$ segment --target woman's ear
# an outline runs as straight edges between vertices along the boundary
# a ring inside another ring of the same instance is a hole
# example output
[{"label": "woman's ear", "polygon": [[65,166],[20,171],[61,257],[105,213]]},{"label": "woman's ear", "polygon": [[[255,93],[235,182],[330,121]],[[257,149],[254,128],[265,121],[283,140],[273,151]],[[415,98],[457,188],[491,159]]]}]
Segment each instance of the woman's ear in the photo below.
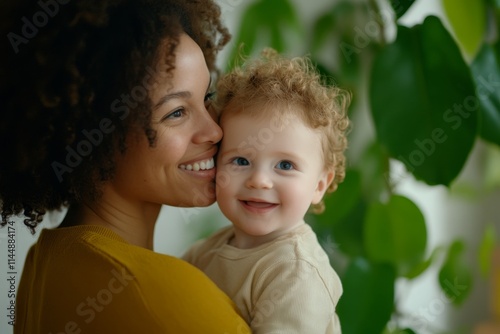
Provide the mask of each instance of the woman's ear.
[{"label": "woman's ear", "polygon": [[335,175],[335,171],[324,171],[318,180],[318,183],[313,196],[312,204],[319,204],[322,199],[326,191],[331,184],[333,180]]}]

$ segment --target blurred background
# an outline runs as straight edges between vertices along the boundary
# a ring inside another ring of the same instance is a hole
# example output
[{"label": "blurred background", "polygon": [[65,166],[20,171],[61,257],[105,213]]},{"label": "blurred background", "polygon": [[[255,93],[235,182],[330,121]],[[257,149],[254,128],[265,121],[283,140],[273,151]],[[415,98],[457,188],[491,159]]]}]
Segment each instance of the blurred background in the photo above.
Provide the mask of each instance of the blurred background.
[{"label": "blurred background", "polygon": [[[343,282],[344,292],[338,307],[344,334],[415,333],[500,333],[500,257],[498,240],[500,224],[500,0],[307,0],[218,0],[224,20],[234,38],[219,58],[219,66],[224,72],[240,62],[240,53],[251,57],[268,45],[289,56],[309,55],[327,83],[337,85],[352,92],[353,100],[349,111],[353,126],[349,138],[347,177],[337,191],[326,198],[326,211],[320,215],[307,215],[307,222],[312,226]],[[179,257],[194,241],[229,223],[214,207],[183,209],[168,207],[162,209],[155,236],[155,251]],[[8,246],[7,229],[0,229],[0,310],[0,333],[12,333],[7,310],[9,302]],[[37,240],[19,223],[15,231],[15,268],[11,269],[18,285],[27,249]],[[57,226],[65,212],[47,214],[44,227]]]}]

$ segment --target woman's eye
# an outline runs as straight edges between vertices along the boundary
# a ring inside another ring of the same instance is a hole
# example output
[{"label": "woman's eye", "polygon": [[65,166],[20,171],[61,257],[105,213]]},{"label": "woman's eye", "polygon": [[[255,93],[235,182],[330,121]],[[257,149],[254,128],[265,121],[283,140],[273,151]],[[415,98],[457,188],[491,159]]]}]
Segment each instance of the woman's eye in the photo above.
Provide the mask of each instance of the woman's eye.
[{"label": "woman's eye", "polygon": [[236,157],[238,158],[233,159],[233,161],[232,161],[235,165],[242,166],[247,166],[249,165],[249,161],[247,159],[240,157]]},{"label": "woman's eye", "polygon": [[216,92],[210,92],[206,94],[204,98],[205,107],[208,108],[208,107],[211,103],[213,97],[215,93]]},{"label": "woman's eye", "polygon": [[182,117],[184,113],[184,109],[178,109],[174,111],[166,116],[165,119],[177,118]]},{"label": "woman's eye", "polygon": [[214,96],[215,92],[208,92],[205,96],[204,101],[206,102],[212,100],[213,96]]},{"label": "woman's eye", "polygon": [[293,164],[291,162],[287,161],[281,161],[277,164],[277,168],[283,170],[290,170],[294,169]]}]

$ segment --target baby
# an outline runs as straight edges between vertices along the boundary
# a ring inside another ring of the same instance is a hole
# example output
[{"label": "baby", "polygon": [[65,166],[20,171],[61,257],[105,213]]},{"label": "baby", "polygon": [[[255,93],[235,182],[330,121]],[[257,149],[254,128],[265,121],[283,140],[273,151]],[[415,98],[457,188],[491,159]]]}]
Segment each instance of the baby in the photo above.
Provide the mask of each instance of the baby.
[{"label": "baby", "polygon": [[329,258],[321,247],[314,232],[304,221],[304,216],[311,207],[319,213],[323,210],[323,195],[328,191],[334,191],[345,175],[346,132],[349,126],[346,111],[350,96],[340,88],[325,86],[307,57],[288,59],[279,55],[274,50],[266,49],[260,59],[252,60],[222,77],[218,84],[217,96],[213,106],[220,113],[220,124],[224,133],[217,160],[216,194],[218,204],[222,212],[232,223],[205,240],[199,241],[185,254],[184,259],[201,269],[223,290],[232,298],[255,333],[341,333],[340,325],[335,309],[342,292],[341,281],[329,262]]}]

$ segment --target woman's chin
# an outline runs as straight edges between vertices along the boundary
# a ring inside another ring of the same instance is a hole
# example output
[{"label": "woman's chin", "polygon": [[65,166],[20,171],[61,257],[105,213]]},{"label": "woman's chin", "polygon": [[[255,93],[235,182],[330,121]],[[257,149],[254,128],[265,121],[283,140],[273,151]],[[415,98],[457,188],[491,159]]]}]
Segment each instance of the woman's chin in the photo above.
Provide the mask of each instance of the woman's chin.
[{"label": "woman's chin", "polygon": [[198,187],[194,186],[184,195],[182,200],[175,203],[167,204],[168,205],[180,207],[206,207],[212,205],[216,201],[215,190],[215,185],[212,183],[206,184],[202,187]]}]

